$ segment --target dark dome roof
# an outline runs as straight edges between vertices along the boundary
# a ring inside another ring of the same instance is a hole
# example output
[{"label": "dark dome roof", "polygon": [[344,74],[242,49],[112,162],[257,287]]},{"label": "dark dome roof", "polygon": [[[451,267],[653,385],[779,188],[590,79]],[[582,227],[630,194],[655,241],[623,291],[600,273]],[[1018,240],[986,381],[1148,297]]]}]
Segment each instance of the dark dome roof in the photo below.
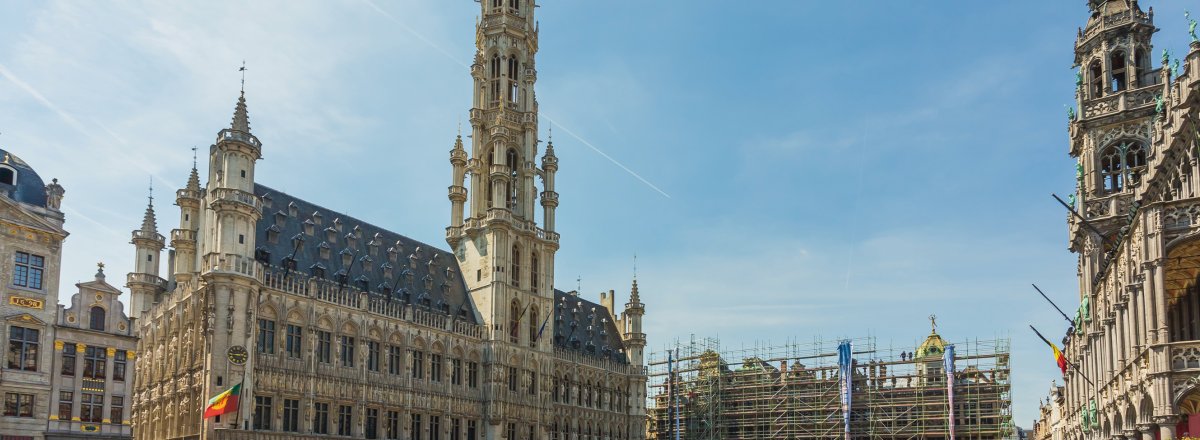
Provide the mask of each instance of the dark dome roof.
[{"label": "dark dome roof", "polygon": [[0,181],[0,193],[18,202],[41,207],[47,207],[46,190],[44,182],[40,177],[30,166],[17,156],[0,148],[0,168],[10,168],[16,171],[14,186]]}]

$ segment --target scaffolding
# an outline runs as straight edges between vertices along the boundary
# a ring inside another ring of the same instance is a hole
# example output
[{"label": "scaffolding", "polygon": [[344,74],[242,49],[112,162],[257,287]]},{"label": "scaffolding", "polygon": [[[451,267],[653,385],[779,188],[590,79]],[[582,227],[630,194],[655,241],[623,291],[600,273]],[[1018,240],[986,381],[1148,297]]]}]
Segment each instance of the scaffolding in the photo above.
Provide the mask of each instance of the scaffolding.
[{"label": "scaffolding", "polygon": [[[690,339],[650,355],[647,438],[660,440],[739,439],[824,439],[845,438],[845,414],[842,407],[837,350],[838,341],[819,341],[723,350],[716,338]],[[920,357],[911,354],[912,347],[880,349],[873,337],[852,340],[853,354],[851,389],[850,431],[852,439],[948,439],[950,410],[942,350],[918,350]],[[1009,343],[1007,339],[965,341],[955,345],[954,408],[956,439],[1006,439],[1013,434],[1009,373]]]}]

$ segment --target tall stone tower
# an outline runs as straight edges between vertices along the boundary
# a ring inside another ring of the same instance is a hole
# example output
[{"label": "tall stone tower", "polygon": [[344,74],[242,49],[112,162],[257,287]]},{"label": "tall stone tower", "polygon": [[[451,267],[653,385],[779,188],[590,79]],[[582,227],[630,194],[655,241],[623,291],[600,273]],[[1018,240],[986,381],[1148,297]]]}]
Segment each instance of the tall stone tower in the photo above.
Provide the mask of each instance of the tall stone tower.
[{"label": "tall stone tower", "polygon": [[1076,83],[1076,95],[1079,112],[1070,123],[1070,155],[1078,159],[1077,192],[1081,213],[1096,230],[1072,220],[1072,249],[1080,254],[1081,292],[1091,292],[1094,277],[1103,271],[1102,264],[1113,251],[1122,227],[1128,223],[1126,216],[1136,209],[1135,192],[1147,173],[1147,160],[1155,112],[1154,99],[1161,91],[1168,69],[1155,70],[1151,66],[1151,38],[1156,29],[1152,22],[1153,16],[1142,11],[1136,1],[1114,0],[1089,0],[1091,14],[1086,28],[1079,31],[1075,45],[1075,63],[1079,68]]},{"label": "tall stone tower", "polygon": [[159,276],[161,253],[165,246],[165,238],[158,233],[152,196],[145,211],[141,227],[137,230],[132,231],[132,243],[135,247],[135,260],[133,272],[128,275],[127,286],[130,290],[131,302],[131,312],[130,317],[136,320],[158,300],[167,287],[166,281]]},{"label": "tall stone tower", "polygon": [[[203,301],[207,309],[206,338],[207,342],[204,396],[213,396],[235,384],[242,383],[244,389],[252,389],[254,356],[243,356],[251,346],[253,326],[258,294],[262,287],[260,266],[254,259],[256,225],[261,216],[261,200],[253,193],[255,164],[261,157],[261,143],[250,131],[244,91],[237,103],[231,127],[220,131],[215,144],[210,148],[209,177],[204,199],[204,212],[198,229],[204,237],[201,241],[200,275],[205,286]],[[205,433],[217,426],[232,426],[235,420],[249,420],[253,410],[252,405],[240,405],[239,415],[229,414],[220,418],[205,419]]]},{"label": "tall stone tower", "polygon": [[[526,334],[514,335],[511,323],[527,319],[522,316],[512,316],[513,304],[520,315],[528,308],[543,317],[550,309],[553,291],[554,254],[558,248],[558,235],[553,232],[552,220],[558,197],[553,188],[553,175],[557,169],[557,160],[549,146],[540,169],[535,162],[538,151],[535,53],[537,49],[537,31],[533,2],[528,0],[482,0],[482,17],[477,26],[477,50],[471,72],[474,83],[474,98],[470,116],[473,140],[469,153],[458,138],[451,153],[453,180],[449,192],[452,208],[451,224],[447,229],[447,241],[457,254],[468,286],[481,317],[495,332],[494,339],[523,344],[531,343]],[[535,180],[540,177],[543,183],[542,203],[545,229],[535,221],[535,206],[538,195]]]},{"label": "tall stone tower", "polygon": [[[476,310],[488,328],[490,349],[483,365],[489,386],[485,386],[485,428],[487,439],[501,438],[512,425],[536,425],[543,431],[545,423],[535,423],[548,408],[542,396],[523,396],[509,376],[535,367],[539,377],[549,376],[554,326],[542,332],[542,323],[554,310],[554,255],[558,248],[558,235],[553,232],[553,212],[558,203],[552,177],[558,166],[550,145],[539,169],[535,160],[538,154],[537,103],[534,91],[538,28],[534,17],[535,5],[532,0],[483,0],[476,32],[477,50],[471,70],[474,94],[470,117],[472,144],[467,151],[459,137],[450,153],[453,179],[449,191],[452,213],[446,239],[455,253]],[[542,182],[543,228],[535,218],[538,193],[535,180],[540,177]]]}]

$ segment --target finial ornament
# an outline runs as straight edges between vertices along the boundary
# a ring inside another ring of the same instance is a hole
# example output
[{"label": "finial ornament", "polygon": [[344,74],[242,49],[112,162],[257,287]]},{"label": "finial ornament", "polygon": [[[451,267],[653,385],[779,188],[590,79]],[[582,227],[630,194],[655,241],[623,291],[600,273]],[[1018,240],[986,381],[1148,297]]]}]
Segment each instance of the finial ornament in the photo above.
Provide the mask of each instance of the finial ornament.
[{"label": "finial ornament", "polygon": [[148,198],[150,206],[154,205],[153,204],[153,177],[151,176],[149,181],[148,192]]},{"label": "finial ornament", "polygon": [[198,164],[197,147],[193,146],[191,149],[193,153],[193,169],[196,169]]},{"label": "finial ornament", "polygon": [[244,59],[240,68],[239,67],[239,71],[241,74],[241,90],[244,94],[245,75],[245,72],[247,69],[245,65],[245,61]]},{"label": "finial ornament", "polygon": [[1190,18],[1190,11],[1185,11],[1185,18],[1189,24],[1189,34],[1191,38],[1191,43],[1196,43],[1200,42],[1200,38],[1198,38],[1196,33],[1197,27],[1197,20]]},{"label": "finial ornament", "polygon": [[633,277],[636,282],[637,276],[637,256],[636,251],[633,256]]},{"label": "finial ornament", "polygon": [[98,269],[102,271],[105,267],[105,264],[101,261],[96,263],[98,264],[97,265]]},{"label": "finial ornament", "polygon": [[930,316],[929,314],[929,319],[931,322],[932,332],[936,332],[937,323],[936,322],[936,315],[932,314]]}]

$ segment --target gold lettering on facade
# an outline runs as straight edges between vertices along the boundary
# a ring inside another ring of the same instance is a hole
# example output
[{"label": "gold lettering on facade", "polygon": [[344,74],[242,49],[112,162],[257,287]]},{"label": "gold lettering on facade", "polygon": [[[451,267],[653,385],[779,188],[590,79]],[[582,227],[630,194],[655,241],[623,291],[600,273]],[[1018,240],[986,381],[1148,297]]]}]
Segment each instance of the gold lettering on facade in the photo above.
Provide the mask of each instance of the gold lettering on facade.
[{"label": "gold lettering on facade", "polygon": [[9,296],[9,304],[21,307],[36,309],[41,310],[44,305],[44,301],[38,299],[15,296]]}]

